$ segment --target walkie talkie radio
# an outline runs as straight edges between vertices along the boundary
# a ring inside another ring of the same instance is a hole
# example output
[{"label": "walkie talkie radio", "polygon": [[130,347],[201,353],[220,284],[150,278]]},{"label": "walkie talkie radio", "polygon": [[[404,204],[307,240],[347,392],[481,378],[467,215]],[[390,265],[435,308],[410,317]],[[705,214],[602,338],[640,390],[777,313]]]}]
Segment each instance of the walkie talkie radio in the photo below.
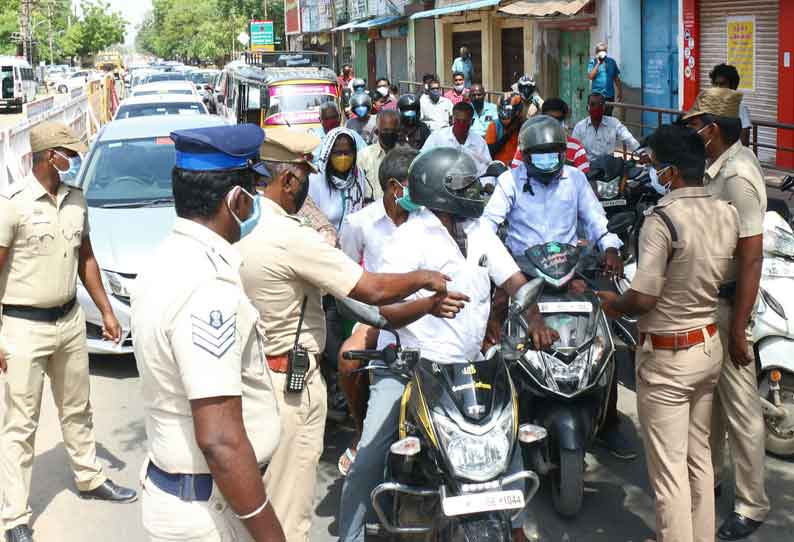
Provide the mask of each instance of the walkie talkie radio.
[{"label": "walkie talkie radio", "polygon": [[288,354],[288,367],[286,375],[286,392],[298,393],[302,392],[305,386],[306,376],[309,370],[311,360],[308,352],[304,347],[299,344],[299,340],[307,302],[307,297],[305,296],[302,303],[299,319],[297,331],[293,348]]}]

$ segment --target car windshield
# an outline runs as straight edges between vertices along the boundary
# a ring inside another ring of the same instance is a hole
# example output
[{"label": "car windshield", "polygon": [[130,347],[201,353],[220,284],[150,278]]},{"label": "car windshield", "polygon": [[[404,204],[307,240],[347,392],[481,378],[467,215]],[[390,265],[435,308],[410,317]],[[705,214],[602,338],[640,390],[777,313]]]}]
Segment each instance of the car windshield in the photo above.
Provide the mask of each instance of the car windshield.
[{"label": "car windshield", "polygon": [[320,123],[319,109],[323,103],[335,101],[336,97],[333,85],[318,84],[316,85],[289,85],[277,86],[269,88],[270,98],[270,103],[265,119],[265,125],[287,125],[313,123]]},{"label": "car windshield", "polygon": [[115,119],[122,119],[136,117],[154,116],[161,115],[185,115],[206,114],[206,110],[201,104],[194,102],[188,102],[178,103],[155,104],[140,104],[122,105],[119,109]]},{"label": "car windshield", "polygon": [[195,72],[191,75],[191,79],[195,84],[204,85],[209,84],[211,80],[213,80],[216,75],[212,72]]},{"label": "car windshield", "polygon": [[166,136],[122,141],[100,142],[91,153],[81,185],[89,206],[95,207],[143,204],[150,202],[170,201],[173,197],[172,190],[171,173],[175,163],[175,152],[172,140]]},{"label": "car windshield", "polygon": [[193,95],[193,91],[189,89],[170,89],[166,90],[165,89],[161,90],[149,90],[137,91],[133,92],[133,96],[144,96],[162,94],[172,94],[189,95]]}]

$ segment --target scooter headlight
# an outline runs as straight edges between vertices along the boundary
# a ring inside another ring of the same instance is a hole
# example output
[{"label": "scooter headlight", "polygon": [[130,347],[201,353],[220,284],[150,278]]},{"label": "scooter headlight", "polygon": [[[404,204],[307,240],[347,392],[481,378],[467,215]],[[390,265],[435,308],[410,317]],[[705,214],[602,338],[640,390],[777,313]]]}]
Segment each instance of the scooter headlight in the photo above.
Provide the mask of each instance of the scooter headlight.
[{"label": "scooter headlight", "polygon": [[445,451],[450,465],[455,476],[478,482],[484,482],[492,480],[505,471],[509,464],[512,438],[515,432],[512,409],[505,409],[497,424],[489,431],[482,435],[475,435],[464,432],[451,420],[445,416],[434,414],[434,419],[442,447]]}]

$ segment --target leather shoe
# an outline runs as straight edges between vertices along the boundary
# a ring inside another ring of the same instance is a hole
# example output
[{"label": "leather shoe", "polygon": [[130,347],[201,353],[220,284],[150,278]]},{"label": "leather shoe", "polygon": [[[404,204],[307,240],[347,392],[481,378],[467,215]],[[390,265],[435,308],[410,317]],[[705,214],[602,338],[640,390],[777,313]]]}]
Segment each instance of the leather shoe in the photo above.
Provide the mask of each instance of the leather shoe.
[{"label": "leather shoe", "polygon": [[118,503],[129,503],[137,500],[137,493],[133,489],[122,487],[117,485],[108,478],[103,484],[90,491],[80,491],[80,497],[86,499],[103,500]]},{"label": "leather shoe", "polygon": [[33,534],[31,530],[28,525],[19,525],[10,529],[5,532],[5,542],[33,542]]},{"label": "leather shoe", "polygon": [[728,517],[719,529],[717,533],[718,539],[730,541],[741,540],[747,538],[761,526],[763,522],[750,519],[734,512]]}]

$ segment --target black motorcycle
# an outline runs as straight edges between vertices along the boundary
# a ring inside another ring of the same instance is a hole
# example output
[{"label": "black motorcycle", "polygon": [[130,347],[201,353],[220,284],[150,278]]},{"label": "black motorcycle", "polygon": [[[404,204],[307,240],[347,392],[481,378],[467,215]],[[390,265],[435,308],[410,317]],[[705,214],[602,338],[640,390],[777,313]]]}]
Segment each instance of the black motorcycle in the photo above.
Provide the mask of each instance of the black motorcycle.
[{"label": "black motorcycle", "polygon": [[[498,348],[491,349],[484,360],[452,365],[440,364],[422,357],[419,351],[401,347],[398,334],[387,324],[376,308],[346,299],[337,301],[341,311],[356,320],[376,327],[395,336],[395,344],[381,350],[350,351],[344,354],[345,358],[369,363],[363,370],[387,369],[407,382],[400,406],[399,440],[393,443],[387,456],[385,481],[372,491],[371,499],[381,526],[395,540],[407,540],[509,542],[512,535],[511,520],[522,511],[539,487],[538,475],[528,470],[509,472],[514,451],[521,443],[530,447],[546,438],[542,427],[518,424],[518,403],[512,379]],[[511,308],[511,314],[523,312],[536,298],[542,281],[534,281],[522,288]]]},{"label": "black motorcycle", "polygon": [[604,209],[608,218],[619,212],[632,208],[632,202],[627,190],[631,182],[640,182],[648,178],[648,173],[646,168],[637,165],[635,161],[609,155],[603,155],[595,158],[590,164],[590,170],[587,174],[587,178]]},{"label": "black motorcycle", "polygon": [[[569,290],[569,284],[576,278],[584,279],[593,286],[592,280],[583,273],[597,261],[592,246],[576,246],[558,243],[548,243],[530,247],[523,256],[515,259],[526,276],[537,276],[544,280],[543,290],[538,300],[538,306],[546,325],[556,330],[560,337],[548,351],[533,350],[524,316],[511,314],[503,334],[521,354],[512,370],[520,398],[520,421],[544,427],[549,436],[542,444],[525,450],[525,463],[541,474],[549,476],[554,508],[561,516],[574,517],[580,510],[583,502],[585,454],[605,419],[612,381],[615,376],[614,352],[615,348],[609,323],[604,313],[599,299],[593,291],[578,293]],[[623,226],[628,217],[624,215],[610,221],[610,231]]]}]

